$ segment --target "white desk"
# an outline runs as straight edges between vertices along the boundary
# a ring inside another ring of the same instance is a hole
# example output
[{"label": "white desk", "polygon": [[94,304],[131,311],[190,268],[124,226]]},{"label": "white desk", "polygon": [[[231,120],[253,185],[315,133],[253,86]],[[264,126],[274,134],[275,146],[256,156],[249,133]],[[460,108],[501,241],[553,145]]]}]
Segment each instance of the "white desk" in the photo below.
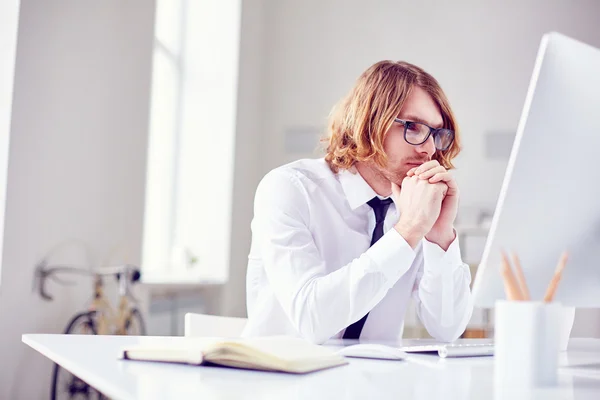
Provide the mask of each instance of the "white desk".
[{"label": "white desk", "polygon": [[[492,399],[600,399],[600,339],[575,339],[571,341],[568,352],[561,355],[561,369],[558,386],[550,388],[538,388],[532,391],[517,388],[508,394],[493,385],[493,357],[461,359],[442,359],[432,355],[413,356],[410,361],[390,361],[351,359],[349,365],[304,375],[293,375],[212,367],[203,367],[117,360],[121,346],[139,343],[179,340],[181,338],[149,337],[53,335],[48,334],[25,334],[22,341],[115,400],[145,399],[307,399],[311,400],[326,399]],[[595,378],[580,376],[572,367],[585,364]],[[340,346],[339,342],[329,342],[333,346]]]}]

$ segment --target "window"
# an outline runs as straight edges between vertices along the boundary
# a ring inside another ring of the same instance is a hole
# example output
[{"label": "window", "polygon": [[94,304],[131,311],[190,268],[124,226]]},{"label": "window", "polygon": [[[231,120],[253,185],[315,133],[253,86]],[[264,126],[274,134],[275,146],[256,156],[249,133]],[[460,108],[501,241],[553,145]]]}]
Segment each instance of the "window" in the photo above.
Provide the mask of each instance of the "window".
[{"label": "window", "polygon": [[241,6],[240,1],[200,0],[157,0],[155,30],[151,103],[142,263],[143,279],[148,282],[224,282],[228,279],[229,265],[235,129],[240,20]]}]

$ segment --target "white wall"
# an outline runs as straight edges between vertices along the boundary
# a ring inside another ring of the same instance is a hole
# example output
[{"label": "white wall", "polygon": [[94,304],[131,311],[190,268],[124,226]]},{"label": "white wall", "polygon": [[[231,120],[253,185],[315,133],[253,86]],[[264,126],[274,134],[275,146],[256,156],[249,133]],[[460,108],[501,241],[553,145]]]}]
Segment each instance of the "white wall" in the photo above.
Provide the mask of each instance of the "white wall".
[{"label": "white wall", "polygon": [[[592,0],[569,1],[565,0],[506,1],[502,2],[469,0],[460,2],[389,0],[370,2],[362,0],[264,0],[263,13],[257,7],[246,12],[242,30],[242,60],[238,130],[236,181],[237,198],[234,208],[235,237],[232,258],[232,279],[227,289],[227,313],[245,315],[244,281],[250,236],[248,224],[252,216],[251,203],[256,181],[271,168],[301,157],[311,157],[320,153],[290,153],[285,150],[285,132],[290,129],[319,133],[333,104],[348,91],[360,73],[374,62],[384,59],[405,60],[421,66],[434,75],[448,94],[462,129],[464,149],[457,162],[456,176],[461,187],[463,210],[472,207],[486,207],[493,210],[504,174],[506,160],[486,160],[484,153],[484,135],[490,132],[515,133],[542,33],[555,30],[600,47],[600,2]],[[593,332],[600,336],[600,318],[593,312],[579,318],[574,332]],[[597,318],[585,325],[587,317]],[[252,165],[260,161],[258,169]]]},{"label": "white wall", "polygon": [[[31,291],[34,264],[54,246],[68,239],[75,239],[89,243],[96,255],[92,262],[106,257],[116,245],[119,254],[139,263],[141,240],[152,45],[154,1],[142,0],[69,1],[51,0],[22,0],[21,5],[15,74],[4,248],[0,289],[0,351],[3,367],[0,371],[0,399],[40,399],[49,397],[51,363],[20,342],[22,333],[62,331],[72,313],[86,305],[91,295],[91,282],[80,278],[78,287],[67,290],[51,284],[55,302],[44,302]],[[85,253],[76,245],[71,245],[53,255],[52,262],[86,262]]]},{"label": "white wall", "polygon": [[284,152],[283,135],[286,129],[298,126],[322,127],[333,104],[348,91],[360,73],[374,62],[384,59],[405,60],[423,67],[437,78],[447,93],[456,113],[462,130],[464,145],[456,173],[462,190],[462,205],[495,205],[504,171],[505,161],[487,161],[483,156],[483,139],[486,132],[515,132],[541,37],[541,34],[555,29],[600,47],[600,2],[590,0],[573,2],[565,0],[505,1],[462,1],[456,2],[383,0],[367,4],[361,0],[334,0],[280,1],[270,0],[267,7],[266,26],[266,79],[264,105],[264,139],[263,172],[277,165],[308,154],[289,154]]},{"label": "white wall", "polygon": [[266,0],[243,0],[242,7],[238,85],[234,180],[231,239],[231,250],[229,283],[224,287],[222,312],[227,315],[245,316],[245,276],[247,260],[251,237],[250,225],[253,214],[253,202],[254,192],[261,176],[262,167],[261,158],[265,156],[262,150],[263,130],[263,94],[266,80],[264,51],[265,43],[264,8]]}]

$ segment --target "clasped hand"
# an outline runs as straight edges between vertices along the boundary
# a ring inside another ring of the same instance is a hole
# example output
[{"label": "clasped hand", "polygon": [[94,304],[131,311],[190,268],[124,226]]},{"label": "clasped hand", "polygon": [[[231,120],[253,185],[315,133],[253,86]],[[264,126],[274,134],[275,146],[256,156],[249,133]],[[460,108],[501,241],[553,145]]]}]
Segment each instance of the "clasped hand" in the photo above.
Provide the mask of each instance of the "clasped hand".
[{"label": "clasped hand", "polygon": [[437,244],[445,250],[449,247],[455,237],[453,225],[457,215],[459,192],[456,182],[452,174],[448,171],[434,159],[408,171],[400,187],[392,182],[392,195],[402,215],[395,228],[413,248],[424,237],[428,240]]}]

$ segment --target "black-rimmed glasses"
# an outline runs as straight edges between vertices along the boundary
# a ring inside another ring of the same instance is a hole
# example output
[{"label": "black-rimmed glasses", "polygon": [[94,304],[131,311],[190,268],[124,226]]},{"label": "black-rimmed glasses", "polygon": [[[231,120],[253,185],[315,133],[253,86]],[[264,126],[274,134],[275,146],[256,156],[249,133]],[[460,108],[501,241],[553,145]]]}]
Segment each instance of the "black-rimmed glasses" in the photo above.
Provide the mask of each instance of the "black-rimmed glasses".
[{"label": "black-rimmed glasses", "polygon": [[426,142],[431,134],[432,136],[433,134],[434,144],[437,150],[442,151],[447,150],[453,142],[455,134],[453,130],[442,128],[436,129],[422,123],[404,120],[395,117],[395,122],[401,123],[404,127],[404,138],[406,142],[412,145],[420,145]]}]

